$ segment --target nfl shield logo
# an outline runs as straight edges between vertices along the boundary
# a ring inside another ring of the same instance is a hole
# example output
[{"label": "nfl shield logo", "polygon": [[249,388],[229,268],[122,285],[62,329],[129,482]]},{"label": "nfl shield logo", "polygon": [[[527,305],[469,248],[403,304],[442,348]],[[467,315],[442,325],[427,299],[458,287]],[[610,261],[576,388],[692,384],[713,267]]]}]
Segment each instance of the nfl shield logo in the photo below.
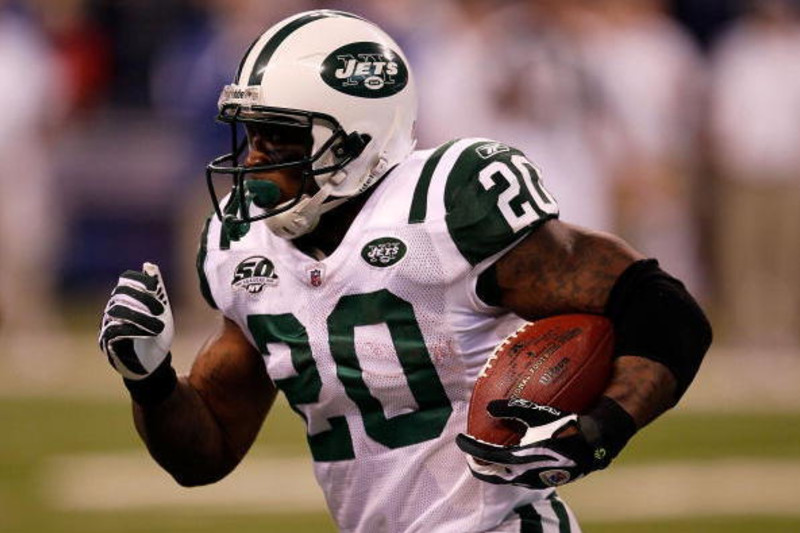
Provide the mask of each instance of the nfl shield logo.
[{"label": "nfl shield logo", "polygon": [[552,469],[540,473],[539,476],[542,481],[546,486],[555,487],[562,485],[570,481],[571,477],[570,473],[568,471],[561,469]]},{"label": "nfl shield logo", "polygon": [[312,264],[307,267],[306,270],[308,274],[308,280],[310,285],[314,287],[318,287],[322,285],[324,277],[325,265],[321,263],[315,263],[317,264]]},{"label": "nfl shield logo", "polygon": [[322,280],[322,274],[320,269],[316,268],[309,271],[310,279],[310,284],[315,287],[321,286]]}]

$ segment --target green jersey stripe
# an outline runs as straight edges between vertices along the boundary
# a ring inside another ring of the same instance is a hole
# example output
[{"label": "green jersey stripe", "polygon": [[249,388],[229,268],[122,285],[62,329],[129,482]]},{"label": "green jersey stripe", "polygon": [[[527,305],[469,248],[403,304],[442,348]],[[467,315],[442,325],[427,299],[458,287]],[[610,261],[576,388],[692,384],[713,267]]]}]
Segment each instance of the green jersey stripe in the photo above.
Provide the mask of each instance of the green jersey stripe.
[{"label": "green jersey stripe", "polygon": [[199,281],[201,294],[208,304],[214,309],[219,309],[211,293],[210,286],[204,268],[207,255],[207,243],[209,230],[212,219],[215,215],[213,213],[206,221],[202,233],[196,261],[196,265]]},{"label": "green jersey stripe", "polygon": [[408,220],[409,224],[421,223],[425,221],[427,214],[428,193],[431,181],[435,170],[444,154],[457,140],[452,140],[438,148],[425,163],[416,186],[413,197]]},{"label": "green jersey stripe", "polygon": [[520,518],[520,533],[543,533],[544,531],[541,517],[530,503],[526,505],[515,508],[514,511]]},{"label": "green jersey stripe", "polygon": [[248,82],[250,86],[260,84],[263,73],[272,57],[277,49],[286,39],[290,35],[300,28],[314,21],[335,16],[354,18],[361,18],[344,12],[329,10],[324,10],[315,12],[299,17],[285,25],[272,36],[262,49],[251,70]]},{"label": "green jersey stripe", "polygon": [[559,533],[571,533],[571,529],[569,517],[566,507],[560,499],[554,494],[549,498],[554,512],[558,520],[559,526]]}]

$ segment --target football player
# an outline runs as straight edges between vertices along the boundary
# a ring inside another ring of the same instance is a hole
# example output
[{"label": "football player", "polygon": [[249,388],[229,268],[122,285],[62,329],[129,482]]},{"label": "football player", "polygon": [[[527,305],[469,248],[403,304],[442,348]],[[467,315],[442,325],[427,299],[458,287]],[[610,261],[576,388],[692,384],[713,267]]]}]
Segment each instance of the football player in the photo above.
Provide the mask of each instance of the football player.
[{"label": "football player", "polygon": [[[575,519],[553,488],[606,466],[636,431],[676,403],[691,382],[712,337],[708,321],[681,283],[617,238],[560,222],[556,201],[546,190],[537,167],[515,148],[484,138],[457,139],[430,150],[415,151],[416,83],[402,50],[379,27],[351,13],[322,10],[298,14],[275,25],[257,38],[242,59],[232,84],[221,90],[218,119],[231,129],[231,151],[208,164],[207,179],[215,211],[204,227],[197,263],[202,294],[221,315],[220,326],[199,352],[188,376],[177,377],[171,364],[172,314],[161,274],[154,264],[123,273],[105,310],[99,344],[133,396],[135,426],[155,460],[184,487],[215,482],[233,470],[250,448],[279,390],[305,422],[316,477],[338,528],[350,532],[580,531]],[[554,425],[553,436],[520,446],[496,447],[464,435],[468,402],[479,371],[495,347],[525,321],[568,312],[605,314],[613,321],[619,338],[613,378],[601,401],[585,416],[517,404],[502,398],[490,408],[493,416],[518,418],[531,426]]]}]

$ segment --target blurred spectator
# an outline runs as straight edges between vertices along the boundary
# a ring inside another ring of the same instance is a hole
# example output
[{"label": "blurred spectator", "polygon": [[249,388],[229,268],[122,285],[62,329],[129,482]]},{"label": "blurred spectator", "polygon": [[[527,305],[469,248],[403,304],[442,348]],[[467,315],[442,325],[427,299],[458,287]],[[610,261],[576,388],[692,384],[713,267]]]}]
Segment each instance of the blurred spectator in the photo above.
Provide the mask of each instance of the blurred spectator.
[{"label": "blurred spectator", "polygon": [[505,2],[487,9],[485,3],[474,0],[452,2],[450,11],[443,11],[444,21],[439,27],[438,42],[433,42],[417,70],[419,78],[426,78],[429,83],[422,85],[420,122],[424,139],[436,144],[454,137],[476,135],[491,137],[521,149],[540,167],[548,187],[559,200],[563,220],[599,229],[610,229],[609,202],[598,155],[601,150],[593,143],[596,126],[600,124],[594,92],[580,60],[578,42],[583,31],[583,11],[576,0],[528,0],[521,2]]},{"label": "blurred spectator", "polygon": [[703,293],[703,274],[699,265],[695,203],[697,164],[696,146],[703,92],[702,59],[690,36],[666,16],[666,3],[658,0],[529,0],[501,3],[488,10],[484,2],[459,0],[447,3],[448,9],[440,9],[442,23],[437,26],[438,41],[429,46],[417,75],[436,82],[422,86],[420,123],[423,140],[436,144],[452,137],[483,134],[521,148],[541,167],[549,188],[559,200],[564,220],[599,229],[615,229],[650,254],[661,257],[663,266],[685,280],[694,291]]},{"label": "blurred spectator", "polygon": [[800,308],[800,116],[800,15],[797,2],[786,0],[760,0],[754,3],[751,14],[731,29],[715,50],[713,76],[713,127],[717,165],[722,178],[717,227],[720,241],[722,292],[721,297],[729,341],[746,346],[796,347]]},{"label": "blurred spectator", "polygon": [[239,59],[254,37],[280,19],[309,7],[301,0],[290,5],[274,0],[194,0],[165,40],[152,65],[150,97],[158,114],[165,118],[180,123],[192,139],[193,151],[191,160],[187,162],[187,174],[183,179],[194,180],[197,174],[202,176],[206,162],[228,148],[228,129],[213,122],[217,111],[217,101],[223,86],[231,82]]},{"label": "blurred spectator", "polygon": [[99,107],[106,101],[111,75],[111,38],[89,16],[86,0],[61,0],[55,3],[44,0],[30,0],[40,22],[63,73],[61,89],[65,95],[65,102],[72,119]]},{"label": "blurred spectator", "polygon": [[713,43],[721,31],[733,20],[740,15],[744,4],[748,0],[671,0],[671,13],[691,31],[701,45],[705,49]]},{"label": "blurred spectator", "polygon": [[15,9],[8,3],[0,2],[0,93],[3,98],[3,111],[0,115],[0,307],[4,323],[1,346],[4,353],[22,357],[37,356],[30,342],[54,332],[60,324],[54,290],[59,261],[62,223],[50,158],[53,135],[64,107],[65,94],[54,57],[39,27],[21,9]]},{"label": "blurred spectator", "polygon": [[428,52],[433,34],[442,31],[438,24],[441,18],[440,12],[447,9],[447,2],[431,2],[427,0],[316,0],[312,2],[314,8],[335,9],[356,13],[376,23],[387,31],[409,58],[411,65],[417,65]]},{"label": "blurred spectator", "polygon": [[615,190],[616,232],[649,255],[659,257],[663,267],[684,281],[694,293],[704,294],[698,255],[696,206],[698,155],[696,151],[704,86],[702,58],[688,34],[665,15],[665,3],[661,0],[599,0],[588,2],[602,21],[584,41],[587,67],[596,81],[611,124],[611,138],[616,142],[607,169]]},{"label": "blurred spectator", "polygon": [[[159,0],[129,1],[107,0],[66,0],[70,2],[78,1],[84,4],[83,8],[109,38],[108,48],[104,53],[109,54],[113,63],[110,82],[109,102],[119,108],[130,108],[147,110],[151,104],[149,88],[153,61],[163,48],[165,42],[184,18],[193,0]],[[46,0],[37,0],[42,2],[53,3]]]},{"label": "blurred spectator", "polygon": [[612,230],[613,224],[610,185],[606,177],[605,165],[607,118],[600,91],[583,57],[584,41],[598,21],[586,8],[582,0],[524,0],[519,11],[509,11],[498,30],[504,37],[501,57],[506,57],[507,70],[495,93],[495,106],[500,111],[506,131],[504,138],[524,149],[541,168],[549,188],[559,201],[563,220],[600,230]]},{"label": "blurred spectator", "polygon": [[437,10],[429,16],[438,19],[431,32],[431,44],[413,67],[417,78],[427,80],[427,83],[418,83],[420,101],[419,136],[422,147],[435,146],[456,137],[483,135],[491,136],[494,127],[488,132],[486,128],[495,125],[496,116],[492,97],[493,83],[501,74],[497,53],[500,46],[496,29],[489,20],[497,11],[487,9],[479,0],[454,0],[447,2],[437,2]]}]

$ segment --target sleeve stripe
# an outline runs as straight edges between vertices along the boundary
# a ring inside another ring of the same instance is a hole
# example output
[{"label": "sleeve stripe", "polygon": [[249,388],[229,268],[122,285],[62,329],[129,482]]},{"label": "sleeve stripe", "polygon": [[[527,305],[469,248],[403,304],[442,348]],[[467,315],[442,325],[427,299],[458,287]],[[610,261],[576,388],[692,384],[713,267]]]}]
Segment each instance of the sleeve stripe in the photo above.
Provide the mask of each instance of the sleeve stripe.
[{"label": "sleeve stripe", "polygon": [[560,499],[553,494],[548,498],[550,501],[554,512],[558,520],[559,529],[559,533],[571,533],[572,529],[570,523],[568,512],[566,507]]},{"label": "sleeve stripe", "polygon": [[421,173],[415,189],[409,214],[408,223],[413,224],[421,223],[425,221],[427,214],[427,204],[428,192],[434,172],[444,154],[457,140],[452,140],[438,148],[426,162]]},{"label": "sleeve stripe", "polygon": [[429,195],[428,202],[428,210],[439,213],[443,218],[448,214],[447,198],[446,191],[453,186],[458,186],[457,179],[461,176],[457,168],[465,159],[470,157],[471,149],[488,142],[488,139],[476,138],[468,138],[459,140],[446,155],[444,163],[439,165],[434,175],[431,188],[433,193]]},{"label": "sleeve stripe", "polygon": [[542,518],[531,504],[528,504],[515,508],[514,511],[520,518],[520,533],[543,533],[544,531],[542,523]]},{"label": "sleeve stripe", "polygon": [[[447,145],[440,159],[432,170],[432,173],[425,186],[425,193],[427,197],[420,197],[420,202],[425,201],[425,216],[431,215],[438,219],[446,217],[445,191],[454,167],[468,148],[486,141],[478,138],[458,139]],[[426,219],[422,218],[421,223]]]},{"label": "sleeve stripe", "polygon": [[213,214],[206,220],[201,237],[196,262],[201,294],[208,304],[214,309],[219,309],[212,295],[205,271],[205,262],[207,255],[207,243],[210,224],[214,215]]}]

